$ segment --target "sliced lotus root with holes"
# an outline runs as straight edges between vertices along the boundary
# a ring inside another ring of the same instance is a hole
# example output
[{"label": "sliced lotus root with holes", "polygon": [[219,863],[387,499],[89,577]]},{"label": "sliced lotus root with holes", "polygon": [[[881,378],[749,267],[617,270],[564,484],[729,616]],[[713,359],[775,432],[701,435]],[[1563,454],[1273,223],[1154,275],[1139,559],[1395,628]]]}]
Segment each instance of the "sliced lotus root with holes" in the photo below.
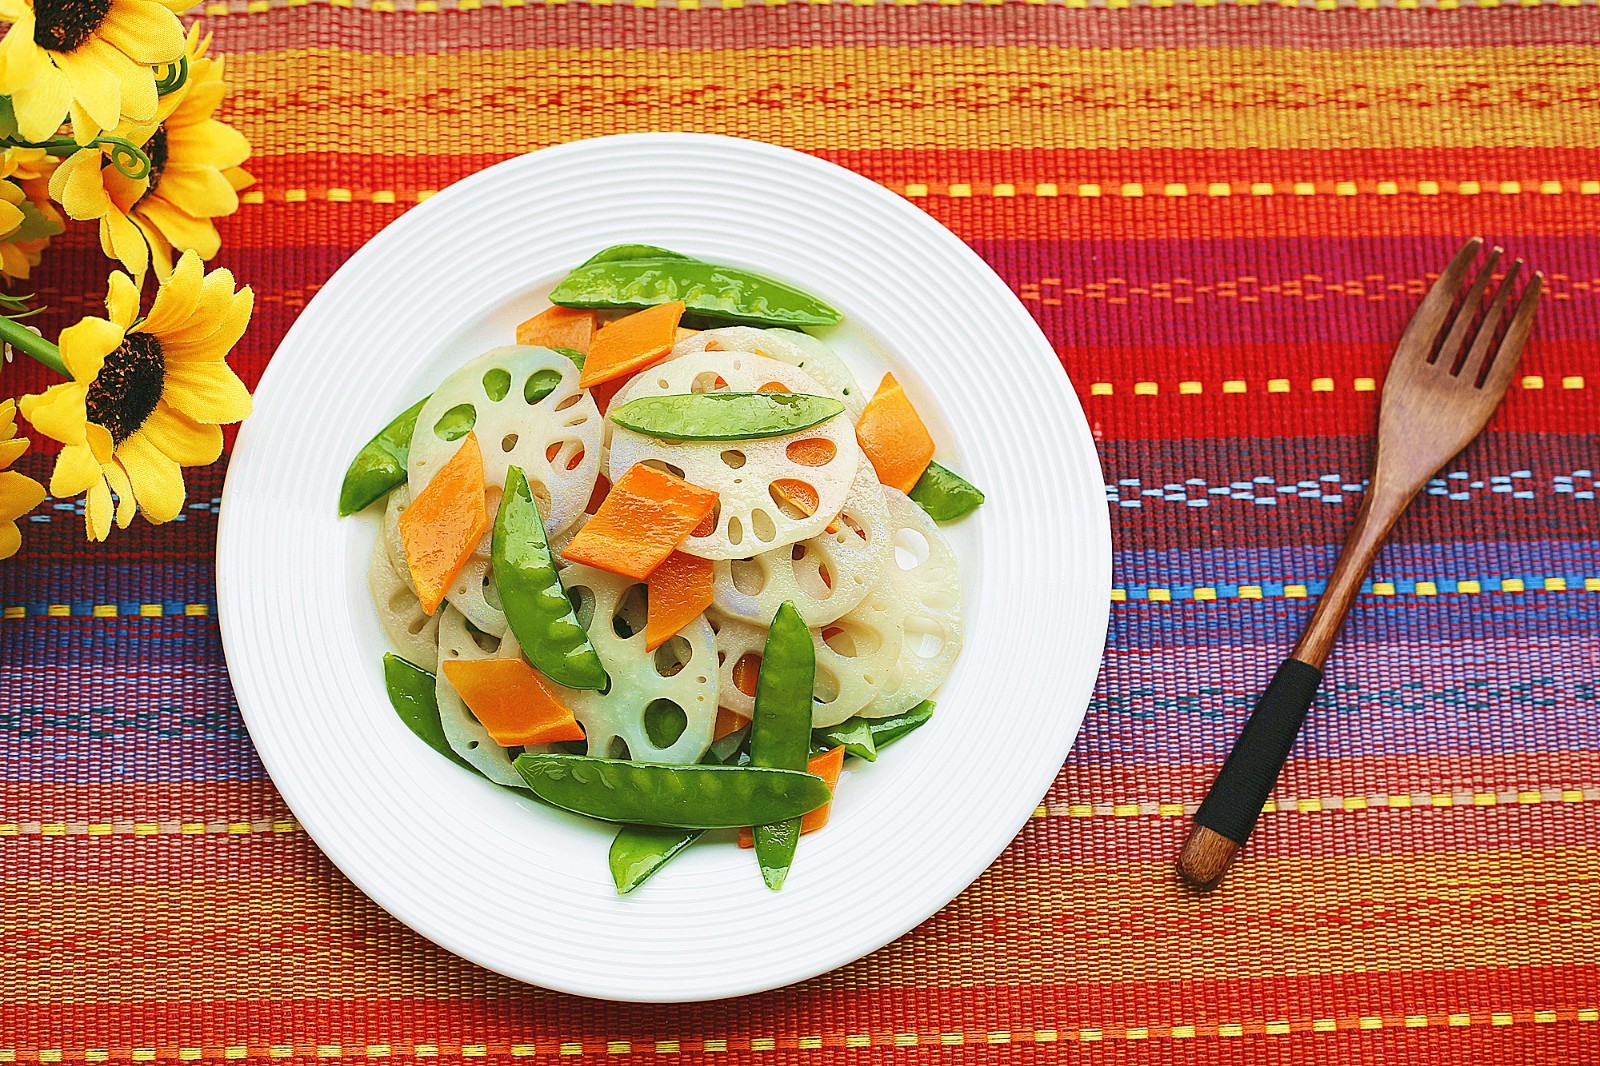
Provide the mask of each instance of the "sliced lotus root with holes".
[{"label": "sliced lotus root with holes", "polygon": [[895,527],[894,548],[879,584],[856,610],[874,615],[876,625],[889,625],[903,635],[898,657],[879,695],[858,713],[871,718],[904,712],[930,696],[946,679],[961,648],[963,630],[959,573],[955,557],[929,515],[898,490],[884,487],[885,498]]},{"label": "sliced lotus root with holes", "polygon": [[707,350],[750,352],[772,358],[803,370],[821,386],[819,394],[834,397],[844,404],[852,420],[859,418],[868,398],[857,384],[851,371],[825,343],[804,333],[785,329],[763,329],[745,326],[733,326],[699,332],[679,343],[673,350],[671,359]]},{"label": "sliced lotus root with holes", "polygon": [[[493,580],[491,558],[490,559],[492,530],[480,542],[455,576],[446,598],[449,603],[460,611],[479,629],[496,636],[505,633],[508,624],[503,612]],[[410,502],[410,489],[401,485],[391,493],[386,508],[382,537],[393,560],[409,582],[409,572],[405,565],[404,549],[399,532],[399,515]]]},{"label": "sliced lotus root with holes", "polygon": [[[523,787],[524,782],[513,766],[515,751],[501,747],[471,712],[440,668],[436,678],[436,699],[444,734],[452,750],[491,780],[500,784]],[[438,661],[440,665],[447,661],[521,657],[520,647],[508,628],[501,637],[474,632],[463,614],[447,603],[440,613],[438,628]]]},{"label": "sliced lotus root with holes", "polygon": [[[899,654],[899,631],[860,609],[823,627],[811,629],[816,655],[816,676],[813,697],[813,727],[820,728],[834,725],[862,712],[890,677]],[[741,673],[746,678],[754,677],[767,635],[767,628],[714,612],[708,616],[716,633],[719,697],[723,706],[747,718],[753,716],[755,700],[735,683]],[[742,671],[737,664],[748,656],[752,661]]]},{"label": "sliced lotus root with holes", "polygon": [[[613,482],[637,463],[649,462],[719,495],[715,525],[708,534],[687,536],[679,550],[708,559],[745,558],[816,536],[834,519],[850,491],[861,457],[850,420],[841,416],[799,433],[761,440],[722,442],[659,440],[616,426],[610,443],[609,474]],[[774,384],[795,393],[822,394],[821,386],[805,372],[781,362],[751,353],[704,351],[660,364],[638,375],[614,400],[618,404],[649,395],[671,395],[720,391],[756,392]]]},{"label": "sliced lotus root with holes", "polygon": [[722,613],[756,624],[766,624],[785,600],[793,603],[807,626],[823,626],[855,607],[878,582],[892,550],[893,529],[882,489],[869,462],[859,463],[854,483],[837,520],[815,537],[744,560],[717,560],[714,565],[714,604]]},{"label": "sliced lotus root with holes", "polygon": [[610,681],[606,692],[560,689],[561,697],[585,729],[590,756],[619,757],[624,746],[629,759],[686,766],[700,761],[713,739],[717,708],[717,684],[714,634],[704,618],[697,619],[653,652],[645,651],[646,604],[644,583],[574,563],[562,571],[562,583],[576,599],[577,614],[607,670]]},{"label": "sliced lotus root with holes", "polygon": [[394,562],[385,539],[381,534],[375,541],[368,573],[369,587],[381,626],[397,654],[414,664],[431,672],[437,670],[438,613],[431,617],[423,611],[410,579],[409,571]]},{"label": "sliced lotus root with holes", "polygon": [[560,533],[584,511],[601,465],[602,417],[589,395],[578,388],[579,370],[570,360],[548,349],[524,346],[498,347],[464,365],[445,379],[420,411],[410,448],[408,473],[411,492],[416,495],[451,457],[469,428],[477,433],[484,456],[486,494],[492,521],[509,466],[522,468],[550,533]]}]

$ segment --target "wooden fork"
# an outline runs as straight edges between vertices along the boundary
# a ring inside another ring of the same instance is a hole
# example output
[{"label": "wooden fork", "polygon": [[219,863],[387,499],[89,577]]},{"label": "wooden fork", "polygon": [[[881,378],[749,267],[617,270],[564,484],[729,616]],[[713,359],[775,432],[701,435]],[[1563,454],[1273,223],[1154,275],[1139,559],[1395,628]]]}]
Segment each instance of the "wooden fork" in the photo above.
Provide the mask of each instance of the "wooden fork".
[{"label": "wooden fork", "polygon": [[1382,390],[1377,446],[1369,487],[1334,571],[1303,635],[1260,699],[1197,813],[1177,864],[1181,877],[1203,890],[1216,886],[1250,833],[1271,792],[1321,678],[1323,664],[1382,543],[1424,483],[1479,434],[1503,398],[1530,331],[1544,277],[1536,271],[1526,285],[1502,337],[1495,339],[1523,260],[1514,260],[1478,322],[1480,309],[1502,249],[1493,248],[1457,307],[1457,293],[1484,242],[1472,237],[1454,257],[1415,312],[1396,349]]}]

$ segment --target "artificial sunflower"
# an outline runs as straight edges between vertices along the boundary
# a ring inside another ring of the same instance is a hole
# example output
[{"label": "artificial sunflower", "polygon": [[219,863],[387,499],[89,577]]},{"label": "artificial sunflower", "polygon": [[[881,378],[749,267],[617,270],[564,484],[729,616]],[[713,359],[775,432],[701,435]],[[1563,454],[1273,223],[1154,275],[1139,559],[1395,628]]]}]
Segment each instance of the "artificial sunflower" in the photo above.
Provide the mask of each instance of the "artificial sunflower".
[{"label": "artificial sunflower", "polygon": [[43,141],[55,135],[65,117],[70,117],[76,142],[87,145],[104,130],[115,128],[124,116],[135,121],[150,121],[158,109],[155,67],[176,62],[184,50],[184,34],[175,13],[189,8],[195,0],[0,0],[0,20],[12,23],[0,44],[0,93],[11,96],[16,124],[24,140]]},{"label": "artificial sunflower", "polygon": [[42,149],[11,147],[0,152],[0,274],[9,279],[26,279],[52,237],[64,229],[62,217],[50,201],[44,187],[56,161]]},{"label": "artificial sunflower", "polygon": [[49,182],[49,195],[60,204],[68,216],[77,221],[97,221],[101,248],[105,255],[118,261],[137,283],[141,285],[149,263],[149,247],[143,234],[127,214],[149,188],[149,177],[130,179],[110,162],[107,153],[97,145],[77,150],[57,166]]},{"label": "artificial sunflower", "polygon": [[127,274],[112,272],[106,298],[107,318],[87,317],[60,333],[59,356],[71,380],[21,400],[22,413],[40,432],[64,444],[51,476],[50,492],[60,498],[86,492],[86,525],[90,539],[105,540],[113,522],[124,529],[138,511],[154,524],[170,521],[180,513],[185,497],[182,467],[210,464],[219,457],[222,445],[220,424],[240,421],[251,412],[251,396],[224,359],[245,330],[254,304],[249,286],[235,292],[233,274],[223,268],[207,273],[197,254],[187,251],[157,293],[147,316],[139,320],[139,293]]},{"label": "artificial sunflower", "polygon": [[8,558],[20,550],[21,534],[16,521],[40,504],[46,495],[43,486],[37,481],[9,468],[28,448],[30,441],[17,435],[15,417],[16,405],[13,399],[0,400],[0,560]]},{"label": "artificial sunflower", "polygon": [[234,213],[238,207],[238,191],[253,183],[254,178],[241,168],[252,149],[241,133],[213,117],[227,90],[223,59],[206,58],[209,36],[201,38],[198,26],[191,26],[187,43],[188,77],[171,108],[156,127],[140,144],[152,163],[145,189],[126,212],[147,240],[157,277],[165,277],[172,269],[173,253],[194,250],[205,260],[216,256],[221,241],[212,219]]}]

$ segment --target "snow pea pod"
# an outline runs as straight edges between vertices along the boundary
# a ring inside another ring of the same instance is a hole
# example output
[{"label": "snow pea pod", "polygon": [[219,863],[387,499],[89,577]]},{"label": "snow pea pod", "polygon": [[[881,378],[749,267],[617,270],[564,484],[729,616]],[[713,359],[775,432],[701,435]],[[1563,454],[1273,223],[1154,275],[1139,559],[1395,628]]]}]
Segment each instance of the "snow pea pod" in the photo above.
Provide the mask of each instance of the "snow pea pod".
[{"label": "snow pea pod", "polygon": [[937,463],[931,462],[908,495],[915,502],[937,522],[953,521],[971,512],[984,502],[986,496],[982,492],[959,475]]},{"label": "snow pea pod", "polygon": [[429,397],[425,397],[394,419],[363,447],[347,469],[341,488],[338,514],[342,517],[358,512],[406,480],[410,444],[418,414]]},{"label": "snow pea pod", "polygon": [[[877,753],[890,744],[918,728],[930,719],[935,709],[934,701],[927,700],[899,714],[878,718],[853,717],[838,725],[814,731],[812,738],[813,747],[825,749],[840,745],[846,746],[847,754],[857,755],[869,761],[875,761]],[[869,743],[861,743],[860,735],[864,730]],[[852,749],[853,742],[859,750]]]},{"label": "snow pea pod", "polygon": [[[815,646],[808,628],[791,601],[782,603],[769,628],[757,681],[751,732],[751,765],[788,770],[805,770],[810,752],[812,701],[815,676]],[[791,818],[777,823],[752,823],[756,855],[764,883],[773,890],[781,889],[794,858],[801,829],[800,819]]]},{"label": "snow pea pod", "polygon": [[647,396],[628,402],[610,414],[611,421],[630,430],[660,439],[682,441],[730,441],[762,439],[795,433],[820,425],[844,411],[844,404],[830,397],[793,393],[728,393]]},{"label": "snow pea pod", "polygon": [[[705,830],[623,825],[614,838],[609,853],[609,865],[618,894],[624,895],[635,889],[703,835]],[[707,765],[722,765],[723,761],[713,752],[708,752],[702,762]]]},{"label": "snow pea pod", "polygon": [[843,316],[836,309],[802,290],[746,270],[688,259],[656,258],[596,262],[579,267],[558,284],[550,296],[551,303],[572,307],[637,309],[673,301],[682,301],[690,314],[760,326],[827,326],[837,324]]},{"label": "snow pea pod", "polygon": [[559,685],[575,689],[601,690],[607,684],[607,674],[560,581],[543,522],[523,471],[515,465],[509,468],[491,539],[491,564],[503,610],[512,631],[531,664]]},{"label": "snow pea pod", "polygon": [[638,825],[692,829],[730,828],[795,819],[829,801],[832,795],[825,781],[807,772],[751,767],[709,766],[675,766],[571,755],[523,753],[516,758],[514,765],[535,795],[557,807],[604,821]]},{"label": "snow pea pod", "polygon": [[411,732],[434,750],[459,765],[475,773],[475,769],[452,750],[443,731],[436,699],[436,676],[391,653],[386,653],[383,658],[386,689],[392,707]]},{"label": "snow pea pod", "polygon": [[618,244],[601,250],[584,262],[581,266],[589,266],[595,263],[644,259],[676,259],[693,261],[694,257],[656,246],[645,244]]}]

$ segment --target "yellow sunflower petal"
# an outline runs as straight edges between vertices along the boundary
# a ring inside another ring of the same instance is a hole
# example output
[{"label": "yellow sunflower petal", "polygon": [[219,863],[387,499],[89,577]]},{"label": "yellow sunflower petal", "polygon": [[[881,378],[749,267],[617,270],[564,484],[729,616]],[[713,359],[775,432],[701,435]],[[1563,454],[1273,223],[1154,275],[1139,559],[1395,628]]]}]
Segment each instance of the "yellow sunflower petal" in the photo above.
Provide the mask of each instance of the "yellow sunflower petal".
[{"label": "yellow sunflower petal", "polygon": [[124,329],[115,323],[102,318],[89,316],[61,331],[58,342],[62,360],[75,381],[86,384],[97,377],[107,356],[123,343]]},{"label": "yellow sunflower petal", "polygon": [[0,469],[8,468],[23,454],[27,451],[30,441],[26,438],[13,438],[0,442]]},{"label": "yellow sunflower petal", "polygon": [[59,497],[69,497],[85,491],[102,478],[101,465],[87,445],[68,445],[59,453],[50,478],[50,494]]},{"label": "yellow sunflower petal", "polygon": [[74,101],[79,105],[92,121],[102,129],[111,129],[117,125],[121,114],[121,83],[116,71],[94,54],[92,50],[81,48],[71,52],[53,53],[56,64],[66,75],[71,86]]},{"label": "yellow sunflower petal", "polygon": [[0,243],[0,272],[19,280],[27,280],[31,272],[31,265],[26,254],[14,244]]},{"label": "yellow sunflower petal", "polygon": [[125,330],[131,327],[139,311],[140,295],[131,278],[119,271],[115,271],[109,276],[106,304],[109,319],[115,324]]},{"label": "yellow sunflower petal", "polygon": [[171,245],[159,231],[142,214],[141,209],[136,207],[129,217],[139,229],[149,246],[152,269],[159,281],[165,281],[173,272],[173,250]]},{"label": "yellow sunflower petal", "polygon": [[[202,340],[216,330],[235,296],[233,274],[226,268],[219,268],[206,273],[199,287],[195,304],[183,321],[160,332],[164,345],[170,340],[177,343],[186,343]],[[192,256],[199,253],[185,253]]]},{"label": "yellow sunflower petal", "polygon": [[219,458],[223,442],[222,431],[218,425],[198,423],[162,401],[138,431],[164,454],[183,466],[208,465]]},{"label": "yellow sunflower petal", "polygon": [[156,189],[158,195],[191,215],[198,217],[216,217],[231,214],[238,209],[238,195],[216,167],[175,161],[169,162],[163,171]]},{"label": "yellow sunflower petal", "polygon": [[34,479],[15,471],[0,471],[0,521],[12,521],[37,507],[45,497],[44,487]]},{"label": "yellow sunflower petal", "polygon": [[220,247],[220,238],[209,219],[194,217],[161,196],[153,195],[140,205],[143,214],[175,248],[195,251],[204,259],[215,255]]},{"label": "yellow sunflower petal", "polygon": [[103,126],[95,120],[79,99],[73,97],[68,113],[68,118],[73,138],[80,147],[89,147],[104,130]]},{"label": "yellow sunflower petal", "polygon": [[78,50],[80,54],[89,54],[117,78],[121,100],[121,122],[143,123],[154,119],[158,109],[159,97],[155,87],[155,78],[150,66],[137,63],[116,47],[102,39],[93,39]]},{"label": "yellow sunflower petal", "polygon": [[148,175],[141,178],[129,178],[113,167],[108,166],[101,171],[102,185],[111,203],[119,213],[126,214],[143,198],[150,188],[150,180]]},{"label": "yellow sunflower petal", "polygon": [[109,249],[109,254],[120,262],[138,282],[142,282],[149,263],[149,250],[141,231],[121,212],[111,211],[100,219],[102,249]]},{"label": "yellow sunflower petal", "polygon": [[44,141],[55,134],[72,101],[72,88],[67,76],[50,61],[48,54],[34,44],[35,19],[31,10],[11,25],[0,45],[0,66],[4,71],[4,79],[0,83],[0,91],[11,95],[15,118],[23,138],[33,141]]},{"label": "yellow sunflower petal", "polygon": [[0,402],[0,441],[14,436],[16,427],[16,400],[8,398]]},{"label": "yellow sunflower petal", "polygon": [[109,534],[113,515],[113,505],[109,488],[104,478],[100,476],[95,483],[89,487],[85,500],[86,531],[90,539],[103,542]]},{"label": "yellow sunflower petal", "polygon": [[32,9],[31,4],[22,0],[0,0],[0,19],[9,22],[15,22],[27,17],[32,18]]},{"label": "yellow sunflower petal", "polygon": [[198,422],[216,424],[237,422],[248,416],[253,406],[249,392],[230,367],[222,361],[170,362],[166,368],[164,396],[171,406]]},{"label": "yellow sunflower petal", "polygon": [[92,453],[100,463],[104,464],[111,461],[114,449],[113,440],[109,431],[99,424],[91,422],[86,425],[85,439]]},{"label": "yellow sunflower petal", "polygon": [[169,361],[178,362],[201,360],[210,361],[223,359],[238,342],[249,323],[253,309],[253,290],[247,286],[234,295],[228,307],[212,332],[198,339],[163,338],[163,354]]},{"label": "yellow sunflower petal", "polygon": [[118,528],[127,528],[137,512],[137,501],[127,474],[120,463],[114,460],[101,467],[110,489],[117,497],[115,520]]},{"label": "yellow sunflower petal", "polygon": [[212,166],[223,170],[241,165],[250,156],[251,146],[244,136],[231,126],[211,118],[191,125],[181,126],[169,125],[167,133],[170,157]]},{"label": "yellow sunflower petal", "polygon": [[[0,236],[9,235],[22,225],[25,217],[22,211],[11,203],[0,199]],[[232,191],[230,185],[230,196]]]},{"label": "yellow sunflower petal", "polygon": [[171,10],[151,0],[113,0],[106,19],[99,32],[100,37],[117,48],[138,64],[149,66],[172,63],[185,53],[185,39],[183,26]]},{"label": "yellow sunflower petal", "polygon": [[202,260],[196,254],[185,254],[180,257],[170,276],[159,288],[147,316],[141,326],[141,331],[161,335],[175,329],[189,319],[199,299],[205,270]]},{"label": "yellow sunflower petal", "polygon": [[116,456],[127,473],[139,508],[152,523],[159,524],[169,521],[181,512],[185,496],[185,489],[180,466],[160,451],[140,434],[135,434],[119,446]]},{"label": "yellow sunflower petal", "polygon": [[250,172],[240,167],[233,167],[226,170],[224,174],[236,191],[241,191],[254,184],[256,179]]},{"label": "yellow sunflower petal", "polygon": [[0,560],[8,559],[17,553],[20,549],[22,541],[20,529],[16,523],[0,523]]},{"label": "yellow sunflower petal", "polygon": [[50,195],[66,212],[71,218],[81,220],[94,219],[103,216],[112,206],[101,177],[102,153],[96,148],[77,151],[59,165],[52,176],[49,185]]},{"label": "yellow sunflower petal", "polygon": [[86,413],[85,402],[88,387],[86,383],[67,382],[51,386],[42,393],[23,396],[19,404],[22,414],[39,433],[68,445],[82,444],[85,438]]}]

